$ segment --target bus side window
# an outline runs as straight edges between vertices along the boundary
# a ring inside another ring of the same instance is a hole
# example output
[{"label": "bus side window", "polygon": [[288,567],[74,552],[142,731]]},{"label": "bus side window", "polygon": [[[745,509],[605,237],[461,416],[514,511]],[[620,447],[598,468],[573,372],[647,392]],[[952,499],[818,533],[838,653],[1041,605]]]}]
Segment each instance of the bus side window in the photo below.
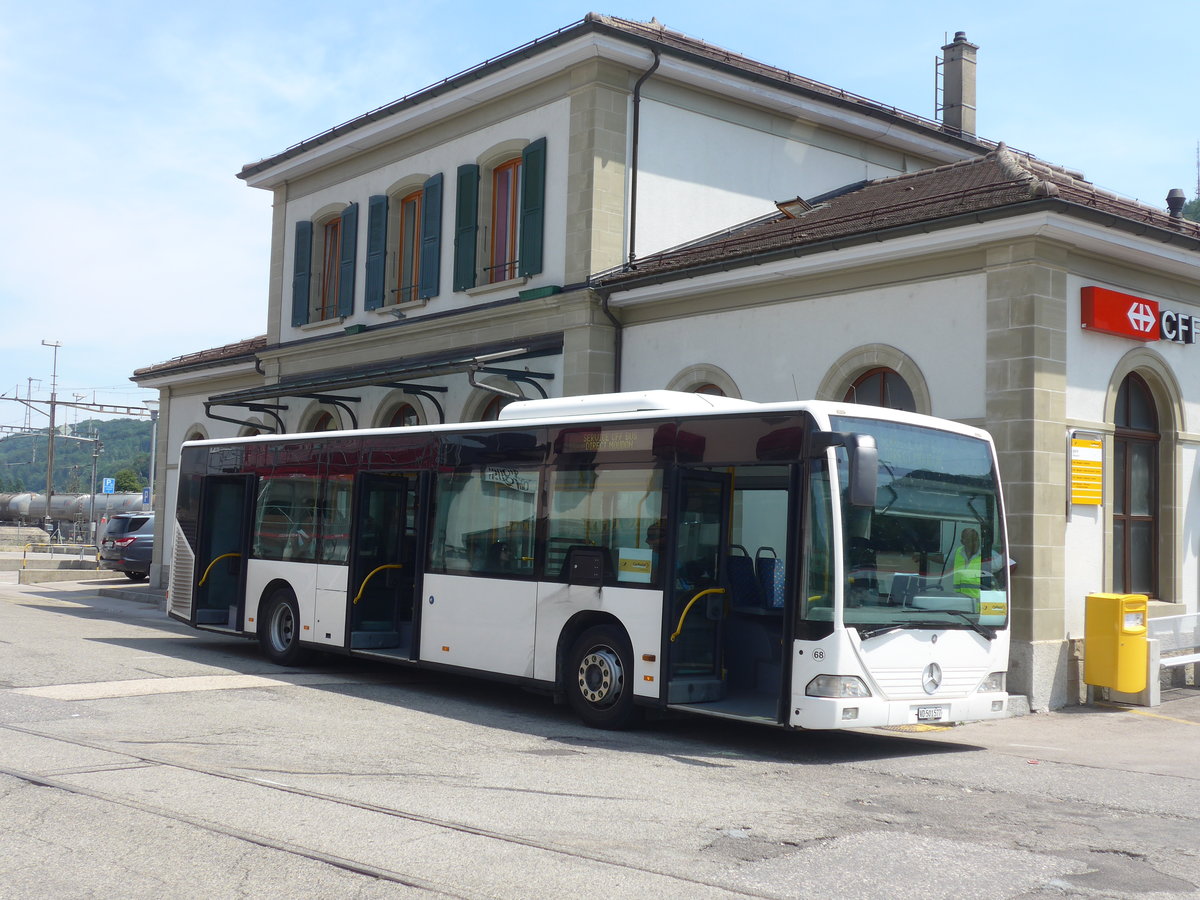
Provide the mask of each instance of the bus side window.
[{"label": "bus side window", "polygon": [[446,573],[501,575],[511,577],[530,577],[533,573],[536,504],[539,476],[537,471],[482,466],[474,469],[439,474],[434,495],[434,522],[430,550],[430,569]]},{"label": "bus side window", "polygon": [[832,544],[832,509],[827,470],[823,462],[813,462],[808,474],[809,496],[804,532],[806,566],[805,567],[801,618],[831,622],[834,597],[834,562]]},{"label": "bus side window", "polygon": [[348,561],[350,522],[350,508],[352,484],[351,476],[331,476],[326,485],[325,507],[321,510],[321,532],[320,555],[321,561],[342,564]]},{"label": "bus side window", "polygon": [[579,551],[581,559],[593,560],[599,574],[586,579],[590,582],[650,585],[656,581],[660,547],[656,541],[661,537],[662,479],[660,471],[646,468],[606,468],[580,467],[552,470],[547,545],[546,578],[553,581],[570,581],[571,571],[579,573],[579,567],[571,565],[570,554]]}]

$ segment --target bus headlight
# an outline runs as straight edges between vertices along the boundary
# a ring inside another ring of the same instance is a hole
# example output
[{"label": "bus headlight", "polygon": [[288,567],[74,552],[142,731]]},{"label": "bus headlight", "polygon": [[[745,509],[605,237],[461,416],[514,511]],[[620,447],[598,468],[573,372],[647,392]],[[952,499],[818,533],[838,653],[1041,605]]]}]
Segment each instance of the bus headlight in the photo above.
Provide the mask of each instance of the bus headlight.
[{"label": "bus headlight", "polygon": [[979,692],[1006,692],[1006,672],[993,672],[984,679],[979,688]]},{"label": "bus headlight", "polygon": [[807,696],[834,698],[859,698],[870,697],[871,693],[861,678],[854,676],[820,675],[813,678],[808,684],[805,692]]}]

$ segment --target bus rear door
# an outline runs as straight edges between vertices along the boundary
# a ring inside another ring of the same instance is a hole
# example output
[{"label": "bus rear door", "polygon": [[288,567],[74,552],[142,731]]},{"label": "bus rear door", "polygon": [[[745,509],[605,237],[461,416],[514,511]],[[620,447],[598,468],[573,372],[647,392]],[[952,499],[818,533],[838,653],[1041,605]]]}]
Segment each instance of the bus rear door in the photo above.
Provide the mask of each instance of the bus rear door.
[{"label": "bus rear door", "polygon": [[239,631],[245,614],[245,577],[253,520],[253,475],[219,475],[205,477],[201,489],[197,561],[194,570],[192,624]]},{"label": "bus rear door", "polygon": [[668,650],[668,702],[673,703],[707,703],[723,700],[725,690],[722,653],[722,630],[726,601],[720,550],[729,544],[727,530],[731,480],[726,474],[705,470],[689,470],[680,473],[673,517],[673,571],[668,573],[665,581],[669,631]]},{"label": "bus rear door", "polygon": [[425,542],[425,516],[428,494],[428,472],[366,472],[358,475],[351,545],[348,597],[349,649],[393,658],[412,659],[416,657],[420,584]]}]

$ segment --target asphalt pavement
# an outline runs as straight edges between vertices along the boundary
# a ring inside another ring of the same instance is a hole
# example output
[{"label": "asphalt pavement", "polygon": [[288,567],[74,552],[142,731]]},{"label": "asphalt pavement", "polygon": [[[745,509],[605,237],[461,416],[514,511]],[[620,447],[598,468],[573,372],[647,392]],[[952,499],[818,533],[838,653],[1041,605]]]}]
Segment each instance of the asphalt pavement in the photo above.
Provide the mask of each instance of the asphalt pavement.
[{"label": "asphalt pavement", "polygon": [[[925,741],[942,741],[970,745],[1026,759],[1028,764],[1061,763],[1151,775],[1161,775],[1200,780],[1195,748],[1200,747],[1200,687],[1190,686],[1162,690],[1162,705],[1153,708],[1100,701],[1003,719],[950,726],[907,726],[880,730]],[[62,592],[65,597],[85,592],[159,608],[165,617],[165,591],[119,577],[108,579],[38,585],[39,592]],[[0,583],[15,582],[15,573],[0,572]]]},{"label": "asphalt pavement", "polygon": [[1034,900],[1043,898],[1200,899],[1200,857],[1195,848],[1200,690],[1167,690],[1159,708],[1096,704],[966,725],[798,734],[692,716],[657,719],[635,733],[598,732],[579,725],[567,711],[504,685],[338,659],[304,672],[273,666],[249,643],[191,631],[166,620],[161,591],[122,578],[18,586],[13,572],[0,572],[5,620],[0,826],[0,897],[430,896],[553,898],[602,891],[610,897],[750,897]]}]

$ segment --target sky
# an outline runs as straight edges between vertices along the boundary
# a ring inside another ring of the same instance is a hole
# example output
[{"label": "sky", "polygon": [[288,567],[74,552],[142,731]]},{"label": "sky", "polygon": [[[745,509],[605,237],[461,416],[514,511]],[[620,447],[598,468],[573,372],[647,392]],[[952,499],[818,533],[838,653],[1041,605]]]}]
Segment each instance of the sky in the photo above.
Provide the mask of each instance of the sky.
[{"label": "sky", "polygon": [[[673,30],[911,113],[934,118],[934,60],[957,30],[978,46],[977,133],[1081,173],[1100,188],[1162,208],[1171,187],[1196,197],[1200,110],[1192,48],[1200,28],[1200,0],[1153,0],[1140,4],[1102,0],[1009,0],[1005,3],[873,0],[739,0],[650,0],[587,6],[549,0],[527,4],[393,0],[255,0],[164,3],[159,0],[0,0],[0,112],[7,136],[0,145],[5,213],[0,219],[0,397],[75,399],[130,408],[156,396],[129,381],[134,369],[265,333],[271,216],[270,195],[237,179],[241,167],[580,19],[590,10],[639,21],[656,19]],[[0,426],[46,426],[46,416],[9,399],[0,399]],[[59,423],[90,415],[65,409]]]}]

